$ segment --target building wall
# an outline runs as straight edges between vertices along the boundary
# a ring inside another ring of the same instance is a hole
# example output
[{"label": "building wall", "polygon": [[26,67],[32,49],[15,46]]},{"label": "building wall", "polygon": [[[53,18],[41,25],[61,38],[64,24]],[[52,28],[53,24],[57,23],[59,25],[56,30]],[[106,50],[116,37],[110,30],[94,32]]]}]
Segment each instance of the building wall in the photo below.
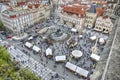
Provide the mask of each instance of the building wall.
[{"label": "building wall", "polygon": [[98,17],[95,24],[94,30],[103,32],[104,33],[110,33],[112,30],[113,24],[110,19],[111,18],[105,18],[105,19],[102,17]]},{"label": "building wall", "polygon": [[80,30],[81,29],[83,25],[82,25],[84,21],[84,18],[78,17],[78,16],[74,14],[70,15],[66,13],[59,13],[59,17],[60,15],[61,20],[60,20],[62,24],[65,24],[69,26],[70,27],[74,27],[78,29],[79,32]]},{"label": "building wall", "polygon": [[92,28],[94,26],[96,18],[97,18],[97,14],[96,13],[92,13],[86,12],[86,16],[84,26],[90,28]]},{"label": "building wall", "polygon": [[42,8],[39,8],[35,9],[34,10],[32,9],[28,12],[24,14],[20,15],[17,15],[17,17],[11,18],[10,18],[8,14],[6,17],[4,13],[2,13],[2,19],[3,17],[2,21],[5,27],[6,27],[15,33],[18,32],[24,31],[30,27],[31,25],[35,25],[34,24],[39,22],[47,17],[49,17],[50,13],[50,11],[46,10],[45,9],[45,8],[40,9]]}]

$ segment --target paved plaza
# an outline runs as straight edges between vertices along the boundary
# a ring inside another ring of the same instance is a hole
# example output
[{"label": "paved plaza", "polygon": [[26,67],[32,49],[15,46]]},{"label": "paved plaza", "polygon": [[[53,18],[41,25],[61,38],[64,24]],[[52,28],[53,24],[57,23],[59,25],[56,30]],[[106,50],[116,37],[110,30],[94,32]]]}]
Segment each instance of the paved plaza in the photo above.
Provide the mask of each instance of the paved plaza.
[{"label": "paved plaza", "polygon": [[[98,62],[93,61],[90,57],[91,53],[92,55],[91,48],[95,45],[96,41],[90,41],[90,39],[89,38],[94,35],[100,38],[102,38],[100,37],[104,38],[106,41],[108,37],[109,36],[98,32],[96,32],[92,30],[86,29],[87,28],[83,29],[83,31],[82,38],[80,38],[78,33],[75,33],[70,30],[72,29],[67,26],[64,26],[56,24],[50,24],[55,27],[53,28],[55,29],[52,29],[48,30],[45,34],[42,35],[38,34],[40,35],[32,40],[28,41],[27,38],[24,40],[20,42],[18,43],[20,44],[14,44],[14,45],[26,54],[31,57],[38,61],[39,63],[47,67],[51,70],[58,73],[59,74],[65,77],[65,78],[69,77],[70,79],[68,80],[74,80],[72,79],[78,80],[82,80],[83,78],[81,76],[77,75],[69,70],[65,68],[65,66],[66,62],[70,62],[90,72],[89,73],[88,79],[89,77],[94,71],[95,67],[97,63]],[[57,42],[50,44],[49,44],[43,39],[44,35],[46,38],[51,32],[55,32],[58,29],[60,29],[62,32],[69,33],[71,37],[76,38],[77,38],[77,43],[78,43],[75,47],[69,48],[67,44],[67,40],[66,40],[62,42]],[[41,49],[42,50],[38,53],[34,52],[33,50],[29,49],[24,45],[27,41],[35,45]],[[77,59],[71,58],[71,52],[74,50],[80,50],[83,54],[81,58]],[[61,55],[66,55],[66,59],[67,58],[65,62],[61,63],[59,63],[55,62],[55,56],[59,56]],[[96,54],[99,55],[101,54],[104,48],[104,45],[100,45],[98,41],[97,43],[97,46],[98,50]],[[53,54],[52,58],[49,58],[45,55],[46,51],[47,48],[51,48],[53,52]],[[39,33],[35,32],[35,27],[34,28],[34,29],[33,33],[29,33],[29,31],[28,30],[29,35],[34,35]],[[44,26],[42,27],[40,26],[43,25],[43,24],[36,26],[37,27],[44,28]],[[65,80],[67,80],[66,78]]]},{"label": "paved plaza", "polygon": [[[21,63],[23,66],[28,68],[37,75],[42,77],[43,79],[44,80],[54,80],[52,79],[54,76],[55,78],[55,74],[59,74],[60,75],[58,79],[58,80],[62,80],[64,76],[64,79],[67,80],[78,80],[89,79],[90,75],[92,75],[97,64],[98,63],[90,58],[90,57],[92,53],[91,48],[96,45],[97,49],[97,53],[94,53],[100,56],[102,52],[104,49],[104,45],[101,45],[97,40],[97,43],[95,39],[95,41],[91,41],[90,38],[92,36],[97,36],[97,38],[103,38],[106,42],[108,38],[108,36],[107,34],[103,34],[99,32],[97,32],[92,29],[83,28],[82,35],[82,37],[80,37],[80,34],[76,32],[72,32],[70,27],[66,25],[61,25],[58,19],[58,23],[54,23],[54,20],[49,19],[48,21],[44,22],[41,24],[37,24],[33,27],[25,32],[29,33],[28,34],[28,37],[22,40],[18,41],[15,41],[7,39],[6,42],[8,42],[9,45],[13,45],[13,46],[18,49],[10,48],[11,51],[10,52],[12,56],[12,57],[21,56],[25,56],[23,57],[17,57],[16,60],[21,62]],[[57,32],[55,31],[59,30],[70,35],[70,38],[76,39],[77,43],[78,44],[72,47],[69,47],[67,43],[68,39],[63,41],[57,42],[53,42],[49,44],[44,38],[49,38],[49,35],[52,33]],[[72,72],[65,67],[65,65],[67,62],[71,62],[72,64],[76,65],[81,68],[87,70],[89,73],[87,78],[83,78],[83,77],[73,72]],[[70,56],[73,50],[80,50],[83,54],[80,58],[76,59]],[[28,42],[40,48],[40,52],[38,53],[37,53],[30,48],[27,48],[25,45],[26,42]],[[66,56],[66,60],[64,62],[60,62],[60,63],[55,61],[55,56],[62,56],[60,55],[64,55]],[[46,33],[42,34],[40,34],[35,30],[41,28],[42,29],[46,27],[50,27],[49,28]],[[46,54],[46,49],[49,48],[52,50],[52,57],[50,58],[44,54]],[[36,35],[37,35],[34,39],[30,40],[27,39],[30,37]],[[17,54],[19,51],[20,55]],[[37,66],[34,65],[38,64],[37,65]],[[54,79],[57,80],[57,78]],[[48,22],[49,20],[49,24]],[[51,27],[52,25],[52,29]],[[25,64],[24,62],[25,60]],[[51,79],[51,75],[52,77]],[[21,61],[22,60],[24,61]]]}]

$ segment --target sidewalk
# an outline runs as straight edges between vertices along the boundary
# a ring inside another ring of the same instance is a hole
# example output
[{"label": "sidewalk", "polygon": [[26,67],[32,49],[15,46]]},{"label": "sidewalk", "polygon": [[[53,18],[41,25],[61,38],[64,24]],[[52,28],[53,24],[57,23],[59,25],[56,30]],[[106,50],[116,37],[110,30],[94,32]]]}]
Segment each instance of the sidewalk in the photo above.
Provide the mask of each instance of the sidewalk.
[{"label": "sidewalk", "polygon": [[24,33],[24,35],[20,37],[16,36],[15,35],[12,39],[16,40],[20,40],[25,38],[29,35],[26,33]]}]

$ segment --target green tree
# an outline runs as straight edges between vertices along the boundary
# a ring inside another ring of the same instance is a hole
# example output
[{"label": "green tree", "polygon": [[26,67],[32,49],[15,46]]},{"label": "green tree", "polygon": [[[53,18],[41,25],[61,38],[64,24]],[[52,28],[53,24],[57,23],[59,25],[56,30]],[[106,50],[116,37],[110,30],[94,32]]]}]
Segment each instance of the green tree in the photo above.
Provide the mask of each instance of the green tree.
[{"label": "green tree", "polygon": [[1,20],[0,23],[0,28],[2,28],[3,24]]},{"label": "green tree", "polygon": [[0,80],[42,80],[40,78],[36,76],[31,72],[27,69],[23,68],[21,68],[19,62],[15,61],[11,61],[10,56],[7,51],[6,49],[1,46],[0,47]]},{"label": "green tree", "polygon": [[10,56],[7,51],[6,49],[1,46],[0,47],[0,59],[2,59],[7,62],[9,62],[7,63],[11,62]]}]

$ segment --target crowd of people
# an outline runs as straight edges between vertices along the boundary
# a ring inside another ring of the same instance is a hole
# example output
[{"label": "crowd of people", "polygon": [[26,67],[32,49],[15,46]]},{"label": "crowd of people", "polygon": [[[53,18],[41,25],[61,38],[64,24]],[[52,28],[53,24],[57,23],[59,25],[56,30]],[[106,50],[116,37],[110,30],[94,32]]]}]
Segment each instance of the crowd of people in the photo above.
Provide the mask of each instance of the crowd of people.
[{"label": "crowd of people", "polygon": [[[49,35],[49,29],[45,34],[41,35],[40,35],[36,38],[30,41],[29,42],[37,46],[41,49],[40,53],[38,53],[40,57],[41,62],[44,63],[46,63],[42,65],[47,66],[47,63],[48,65],[50,59],[45,55],[46,50],[47,48],[51,48],[52,49],[52,53],[53,55],[51,59],[54,62],[55,62],[55,56],[60,55],[66,55],[67,58],[66,63],[67,61],[71,62],[76,65],[84,69],[89,71],[90,73],[91,74],[92,74],[95,68],[97,62],[93,61],[90,57],[90,56],[92,52],[91,53],[91,48],[95,45],[95,41],[90,41],[90,39],[89,39],[92,33],[93,32],[91,32],[88,30],[86,28],[86,32],[84,32],[83,31],[82,38],[80,38],[78,33],[75,33],[71,31],[71,28],[60,25],[55,24],[54,27],[55,25],[54,29],[51,30],[53,31],[50,31],[51,32],[55,32],[58,28],[59,29],[64,32],[70,34],[70,37],[73,38],[75,37],[77,40],[77,45],[73,47],[69,48],[67,44],[67,40],[66,40],[62,42],[53,42],[52,44],[48,44],[43,38],[43,36],[47,36]],[[77,59],[75,59],[71,57],[71,52],[74,50],[80,50],[83,54],[81,58]],[[104,48],[104,46],[99,44],[97,44],[98,52],[96,54],[100,55]],[[57,65],[54,63],[53,68],[56,68]],[[35,27],[42,27],[39,25],[37,26]],[[24,43],[23,46],[21,47],[24,47]],[[22,51],[26,52],[25,50]],[[33,53],[35,53],[34,50]],[[88,34],[87,31],[89,32]],[[64,71],[63,72],[64,74]]]}]

